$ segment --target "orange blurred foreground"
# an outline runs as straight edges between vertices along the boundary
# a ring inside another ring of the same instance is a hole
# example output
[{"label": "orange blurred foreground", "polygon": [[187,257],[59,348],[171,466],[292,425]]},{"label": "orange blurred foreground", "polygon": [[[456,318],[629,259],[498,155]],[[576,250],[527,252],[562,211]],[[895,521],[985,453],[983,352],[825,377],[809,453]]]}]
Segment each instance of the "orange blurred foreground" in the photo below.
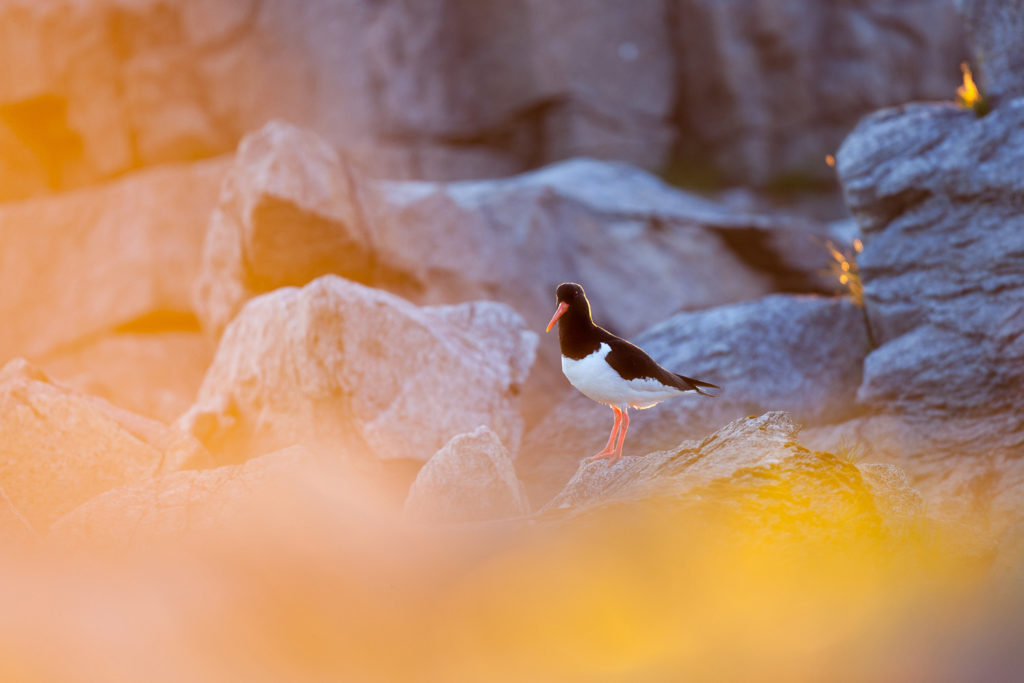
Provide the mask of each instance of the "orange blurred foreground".
[{"label": "orange blurred foreground", "polygon": [[161,491],[140,484],[131,504],[149,509],[135,520],[116,516],[122,493],[104,494],[88,520],[58,522],[49,539],[8,548],[0,569],[0,681],[708,681],[879,681],[1004,680],[988,673],[1014,651],[1000,637],[1019,632],[1019,592],[995,593],[986,555],[964,550],[934,529],[915,530],[895,544],[873,524],[787,515],[770,507],[727,512],[696,500],[612,505],[568,519],[549,512],[535,520],[446,527],[410,524],[338,465],[296,454],[279,469],[200,486],[200,472]]}]

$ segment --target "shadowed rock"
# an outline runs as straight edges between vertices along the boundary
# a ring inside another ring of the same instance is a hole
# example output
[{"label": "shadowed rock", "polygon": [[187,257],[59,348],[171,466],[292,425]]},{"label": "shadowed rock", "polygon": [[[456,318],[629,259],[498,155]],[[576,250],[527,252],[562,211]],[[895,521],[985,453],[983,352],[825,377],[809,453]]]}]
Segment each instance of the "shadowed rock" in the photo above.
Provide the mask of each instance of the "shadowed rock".
[{"label": "shadowed rock", "polygon": [[419,308],[395,296],[332,276],[323,276],[301,289],[283,288],[250,301],[227,328],[195,403],[178,423],[224,456],[243,459],[292,444],[323,445],[376,458],[426,460],[455,435],[488,425],[513,452],[517,452],[523,423],[518,411],[518,393],[533,361],[537,335],[524,329],[521,318],[507,306],[491,302]]},{"label": "shadowed rock", "polygon": [[522,516],[529,513],[529,504],[525,490],[517,478],[508,452],[493,431],[482,426],[470,433],[458,435],[431,457],[419,472],[409,492],[405,505],[405,514],[413,519],[443,522],[469,522]]},{"label": "shadowed rock", "polygon": [[323,274],[332,273],[363,281],[368,279],[372,253],[372,239],[362,219],[358,191],[334,149],[316,135],[285,123],[273,122],[244,139],[222,184],[218,206],[210,219],[203,252],[203,262],[193,299],[204,326],[218,336],[245,302],[257,294],[287,285],[302,285]]}]

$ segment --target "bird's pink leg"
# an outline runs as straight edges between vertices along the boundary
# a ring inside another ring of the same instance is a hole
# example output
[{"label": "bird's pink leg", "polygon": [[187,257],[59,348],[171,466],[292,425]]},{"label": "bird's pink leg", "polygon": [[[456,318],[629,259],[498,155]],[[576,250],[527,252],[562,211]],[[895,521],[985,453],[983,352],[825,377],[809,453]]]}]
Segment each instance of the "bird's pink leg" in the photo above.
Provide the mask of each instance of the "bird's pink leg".
[{"label": "bird's pink leg", "polygon": [[621,416],[620,427],[614,456],[610,458],[610,462],[614,462],[621,458],[625,437],[629,426],[628,407],[625,410],[621,411]]},{"label": "bird's pink leg", "polygon": [[611,457],[615,452],[615,447],[616,439],[621,422],[623,413],[617,406],[611,406],[615,416],[613,426],[607,443],[602,451],[587,459],[587,462]]}]

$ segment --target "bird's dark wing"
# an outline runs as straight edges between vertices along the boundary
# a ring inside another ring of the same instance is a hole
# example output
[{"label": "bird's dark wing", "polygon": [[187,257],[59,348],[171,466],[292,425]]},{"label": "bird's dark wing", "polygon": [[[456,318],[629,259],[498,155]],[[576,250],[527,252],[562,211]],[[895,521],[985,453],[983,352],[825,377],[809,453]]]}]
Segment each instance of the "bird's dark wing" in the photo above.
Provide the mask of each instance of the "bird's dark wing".
[{"label": "bird's dark wing", "polygon": [[599,327],[602,333],[601,340],[612,348],[605,360],[623,379],[653,379],[666,385],[675,387],[683,391],[695,391],[704,395],[713,396],[713,392],[702,391],[702,388],[718,390],[718,386],[704,381],[691,378],[671,372],[661,366],[639,347]]}]

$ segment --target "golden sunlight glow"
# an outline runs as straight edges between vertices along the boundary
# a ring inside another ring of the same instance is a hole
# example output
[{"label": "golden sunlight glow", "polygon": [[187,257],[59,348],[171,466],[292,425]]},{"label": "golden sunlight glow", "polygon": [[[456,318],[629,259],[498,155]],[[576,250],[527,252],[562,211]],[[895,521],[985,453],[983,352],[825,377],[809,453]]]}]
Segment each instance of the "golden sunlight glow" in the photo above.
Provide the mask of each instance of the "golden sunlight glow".
[{"label": "golden sunlight glow", "polygon": [[963,75],[963,84],[956,89],[958,101],[962,106],[969,108],[975,108],[981,100],[980,92],[973,78],[972,72],[968,63],[963,61],[961,68]]},{"label": "golden sunlight glow", "polygon": [[827,154],[825,158],[826,164],[831,168],[835,168],[835,157],[831,154]]}]

